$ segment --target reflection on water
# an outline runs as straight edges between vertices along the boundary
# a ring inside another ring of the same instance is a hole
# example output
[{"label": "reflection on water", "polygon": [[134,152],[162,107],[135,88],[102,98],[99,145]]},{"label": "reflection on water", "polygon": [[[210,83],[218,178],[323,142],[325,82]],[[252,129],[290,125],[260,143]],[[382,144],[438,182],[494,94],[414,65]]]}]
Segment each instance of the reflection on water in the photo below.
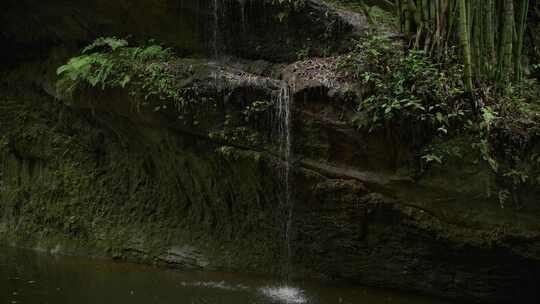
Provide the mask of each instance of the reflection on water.
[{"label": "reflection on water", "polygon": [[392,292],[362,288],[328,287],[315,283],[301,283],[294,287],[285,287],[270,279],[236,274],[208,272],[187,272],[160,269],[139,265],[81,258],[53,256],[22,250],[0,247],[0,303],[31,303],[70,304],[75,303],[86,304],[125,303],[136,304],[140,303],[211,304],[277,304],[281,303],[300,304],[357,304],[361,303],[374,304],[390,303],[409,304],[428,304],[443,303],[427,298],[399,294]]}]

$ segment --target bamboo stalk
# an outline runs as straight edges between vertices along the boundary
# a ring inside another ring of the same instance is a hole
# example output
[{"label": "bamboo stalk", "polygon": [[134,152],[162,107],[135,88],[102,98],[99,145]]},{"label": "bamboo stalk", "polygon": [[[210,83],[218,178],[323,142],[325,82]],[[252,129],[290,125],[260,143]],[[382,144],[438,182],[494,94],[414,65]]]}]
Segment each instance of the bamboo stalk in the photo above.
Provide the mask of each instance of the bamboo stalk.
[{"label": "bamboo stalk", "polygon": [[514,61],[515,71],[515,76],[516,80],[520,81],[523,77],[523,61],[522,56],[524,35],[526,30],[527,24],[527,17],[529,6],[529,0],[521,0],[520,9],[520,14],[518,23],[517,34],[516,48]]},{"label": "bamboo stalk", "polygon": [[503,27],[501,35],[501,46],[499,54],[498,75],[497,79],[501,83],[505,82],[511,79],[512,67],[513,48],[514,28],[514,5],[513,0],[504,0],[503,22],[502,27]]},{"label": "bamboo stalk", "polygon": [[527,25],[527,16],[531,0],[395,0],[395,6],[398,13],[400,27],[409,37],[413,47],[417,49],[423,49],[435,59],[442,58],[452,43],[459,43],[461,47],[464,66],[464,82],[468,91],[474,89],[473,84],[486,80],[495,80],[501,83],[505,81],[515,80],[520,81],[523,77],[523,47]]},{"label": "bamboo stalk", "polygon": [[471,51],[469,39],[469,26],[468,21],[467,6],[464,0],[458,0],[459,20],[459,35],[461,43],[464,60],[464,81],[465,87],[468,92],[472,92],[473,90],[471,59]]}]

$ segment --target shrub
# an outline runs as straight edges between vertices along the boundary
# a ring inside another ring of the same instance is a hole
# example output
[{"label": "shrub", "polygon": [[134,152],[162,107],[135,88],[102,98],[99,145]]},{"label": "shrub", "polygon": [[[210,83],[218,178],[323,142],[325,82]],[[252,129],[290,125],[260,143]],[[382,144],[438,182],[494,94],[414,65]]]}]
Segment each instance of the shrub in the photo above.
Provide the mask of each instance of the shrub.
[{"label": "shrub", "polygon": [[470,111],[466,102],[461,98],[463,93],[461,82],[461,66],[452,64],[450,69],[443,68],[441,64],[433,63],[424,53],[417,51],[411,51],[405,54],[399,44],[383,36],[375,36],[360,42],[356,42],[355,50],[339,59],[337,69],[344,77],[351,79],[363,86],[365,92],[358,104],[357,112],[354,121],[358,128],[372,131],[383,128],[400,129],[402,134],[409,135],[413,138],[429,138],[433,136],[446,136],[453,128],[463,124],[466,112]]},{"label": "shrub", "polygon": [[[175,108],[181,112],[189,102],[199,100],[195,89],[191,83],[181,83],[180,79],[188,75],[176,75],[182,71],[173,66],[174,57],[172,50],[153,43],[144,46],[130,47],[126,41],[112,37],[98,39],[93,43],[82,50],[82,55],[73,58],[66,64],[57,69],[59,80],[57,84],[57,89],[60,94],[66,97],[71,97],[76,90],[85,86],[102,90],[110,88],[124,88],[129,89],[131,95],[139,97],[133,100],[146,101],[152,98],[158,100],[171,100]],[[161,104],[156,106],[156,111],[167,106]]]}]

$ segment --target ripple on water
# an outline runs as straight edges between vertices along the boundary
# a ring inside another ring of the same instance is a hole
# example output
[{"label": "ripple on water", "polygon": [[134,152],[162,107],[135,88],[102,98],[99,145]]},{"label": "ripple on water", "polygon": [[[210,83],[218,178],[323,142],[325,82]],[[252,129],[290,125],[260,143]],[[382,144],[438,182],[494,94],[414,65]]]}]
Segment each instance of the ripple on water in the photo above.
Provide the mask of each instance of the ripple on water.
[{"label": "ripple on water", "polygon": [[218,281],[220,282],[181,282],[180,285],[184,287],[196,287],[209,288],[226,290],[231,291],[239,291],[246,290],[249,288],[248,287],[241,284],[228,284],[223,281]]},{"label": "ripple on water", "polygon": [[278,287],[265,287],[260,289],[261,293],[272,300],[280,303],[293,304],[302,304],[307,303],[307,299],[304,294],[302,290],[298,288],[286,286],[282,286]]}]

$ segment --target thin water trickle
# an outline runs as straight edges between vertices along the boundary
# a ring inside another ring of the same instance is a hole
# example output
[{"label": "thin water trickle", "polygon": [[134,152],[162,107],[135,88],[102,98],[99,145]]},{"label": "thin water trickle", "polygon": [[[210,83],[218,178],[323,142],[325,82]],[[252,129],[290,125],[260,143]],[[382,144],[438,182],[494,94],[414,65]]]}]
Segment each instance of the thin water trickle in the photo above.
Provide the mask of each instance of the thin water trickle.
[{"label": "thin water trickle", "polygon": [[283,159],[283,165],[281,170],[282,190],[281,202],[284,213],[284,245],[285,253],[283,259],[283,277],[288,285],[290,281],[290,275],[292,271],[292,267],[291,258],[292,254],[291,245],[291,230],[292,226],[294,202],[291,196],[291,180],[292,152],[291,116],[291,89],[285,81],[281,86],[277,101],[276,113],[277,119],[278,138],[279,152]]},{"label": "thin water trickle", "polygon": [[219,28],[219,18],[220,4],[220,0],[213,0],[213,42],[212,46],[214,54],[213,55],[216,60],[219,56],[218,44]]},{"label": "thin water trickle", "polygon": [[247,0],[239,0],[241,16],[242,29],[245,33],[246,29],[246,24],[245,7],[245,1]]}]

